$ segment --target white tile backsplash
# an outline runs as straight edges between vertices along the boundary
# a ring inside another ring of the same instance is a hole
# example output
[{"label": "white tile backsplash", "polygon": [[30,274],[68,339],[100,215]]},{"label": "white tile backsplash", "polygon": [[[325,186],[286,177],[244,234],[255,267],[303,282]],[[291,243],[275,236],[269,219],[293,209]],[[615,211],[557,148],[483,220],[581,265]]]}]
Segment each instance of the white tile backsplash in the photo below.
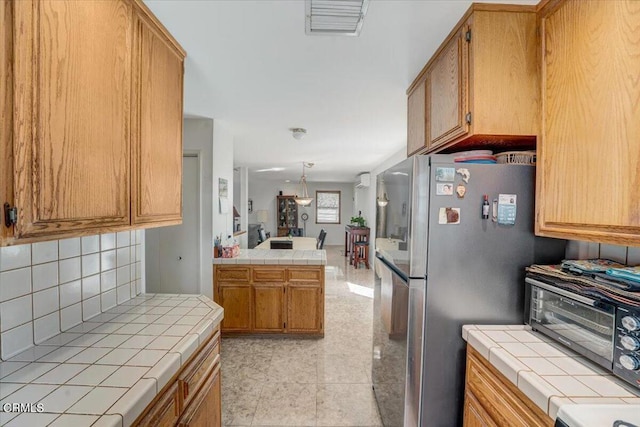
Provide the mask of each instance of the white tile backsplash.
[{"label": "white tile backsplash", "polygon": [[51,287],[55,286],[59,283],[58,270],[58,261],[37,265],[32,266],[33,290],[36,291],[42,290]]},{"label": "white tile backsplash", "polygon": [[79,279],[82,277],[81,270],[81,261],[80,257],[76,257],[59,261],[59,279],[60,283],[64,283]]},{"label": "white tile backsplash", "polygon": [[71,238],[69,239],[59,240],[59,258],[62,259],[76,257],[81,255],[81,247],[80,238]]},{"label": "white tile backsplash", "polygon": [[0,248],[0,358],[4,360],[34,345],[76,326],[82,322],[134,297],[144,291],[143,269],[144,239],[144,230],[137,230],[21,245]]},{"label": "white tile backsplash", "polygon": [[640,265],[640,247],[631,247],[580,241],[573,241],[569,240],[567,245],[565,255],[566,259],[579,259],[602,258],[609,259],[632,266]]},{"label": "white tile backsplash", "polygon": [[0,302],[2,302],[31,293],[31,267],[12,270],[0,273],[0,282],[2,285],[0,288]]},{"label": "white tile backsplash", "polygon": [[100,274],[82,278],[82,299],[85,300],[94,297],[100,293]]},{"label": "white tile backsplash", "polygon": [[3,332],[33,320],[32,305],[32,295],[30,294],[25,296],[8,301],[0,304],[0,330]]},{"label": "white tile backsplash", "polygon": [[66,330],[71,328],[77,325],[82,322],[82,307],[80,302],[71,306],[64,308],[60,310],[61,328],[62,330]]},{"label": "white tile backsplash", "polygon": [[83,255],[100,252],[100,235],[95,235],[91,236],[82,237],[81,244],[82,253]]},{"label": "white tile backsplash", "polygon": [[80,280],[76,280],[59,286],[60,292],[60,307],[64,308],[76,303],[80,302],[82,299],[82,289]]},{"label": "white tile backsplash", "polygon": [[47,242],[42,242],[36,243],[32,245],[32,264],[39,264],[58,260],[58,241],[49,241]]},{"label": "white tile backsplash", "polygon": [[86,276],[100,273],[100,264],[101,260],[100,258],[100,254],[96,253],[97,254],[91,254],[82,256],[82,275]]},{"label": "white tile backsplash", "polygon": [[59,300],[59,289],[57,286],[45,290],[33,293],[33,318],[39,318],[57,311],[60,309]]},{"label": "white tile backsplash", "polygon": [[34,320],[33,329],[34,327],[34,342],[37,344],[46,340],[61,332],[60,331],[60,315],[58,311],[50,314]]},{"label": "white tile backsplash", "polygon": [[0,271],[5,271],[25,267],[31,265],[31,245],[21,245],[17,246],[0,247]]}]

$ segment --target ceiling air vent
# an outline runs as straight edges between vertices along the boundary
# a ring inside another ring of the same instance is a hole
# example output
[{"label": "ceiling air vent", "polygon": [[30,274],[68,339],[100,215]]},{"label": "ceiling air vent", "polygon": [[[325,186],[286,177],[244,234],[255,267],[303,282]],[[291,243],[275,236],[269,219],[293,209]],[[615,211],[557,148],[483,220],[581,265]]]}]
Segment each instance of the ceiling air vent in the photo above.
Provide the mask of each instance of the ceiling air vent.
[{"label": "ceiling air vent", "polygon": [[306,35],[324,34],[343,35],[358,36],[361,30],[364,18],[368,9],[369,0],[306,0]]}]

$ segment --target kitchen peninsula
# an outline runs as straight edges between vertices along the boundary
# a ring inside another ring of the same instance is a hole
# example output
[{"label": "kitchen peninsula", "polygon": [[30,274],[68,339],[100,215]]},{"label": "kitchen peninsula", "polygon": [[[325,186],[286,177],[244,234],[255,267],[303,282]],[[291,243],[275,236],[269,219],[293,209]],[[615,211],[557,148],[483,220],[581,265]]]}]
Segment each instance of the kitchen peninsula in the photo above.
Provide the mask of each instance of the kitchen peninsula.
[{"label": "kitchen peninsula", "polygon": [[249,249],[241,251],[239,257],[229,258],[214,258],[213,287],[214,300],[225,309],[225,317],[222,324],[222,334],[267,334],[324,335],[324,299],[326,252],[322,250],[294,250]]}]

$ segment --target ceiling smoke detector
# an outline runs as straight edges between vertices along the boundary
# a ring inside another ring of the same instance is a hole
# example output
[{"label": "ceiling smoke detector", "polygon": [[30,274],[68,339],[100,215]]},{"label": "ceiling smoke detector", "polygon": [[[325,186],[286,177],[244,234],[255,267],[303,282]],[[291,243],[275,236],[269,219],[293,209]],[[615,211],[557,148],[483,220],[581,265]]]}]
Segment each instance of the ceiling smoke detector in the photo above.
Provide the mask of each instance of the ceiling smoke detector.
[{"label": "ceiling smoke detector", "polygon": [[367,12],[369,0],[306,0],[306,7],[305,30],[307,35],[323,34],[324,35],[341,35],[358,36],[361,30],[364,18]]},{"label": "ceiling smoke detector", "polygon": [[294,138],[298,140],[302,139],[306,134],[307,133],[306,129],[302,128],[290,128],[289,130],[291,131]]}]

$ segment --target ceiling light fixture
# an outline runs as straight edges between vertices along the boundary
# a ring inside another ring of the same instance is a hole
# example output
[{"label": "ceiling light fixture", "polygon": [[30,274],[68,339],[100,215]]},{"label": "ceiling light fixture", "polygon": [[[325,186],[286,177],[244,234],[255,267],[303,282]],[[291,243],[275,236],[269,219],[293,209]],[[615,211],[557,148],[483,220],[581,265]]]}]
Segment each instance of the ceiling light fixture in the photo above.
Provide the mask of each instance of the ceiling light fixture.
[{"label": "ceiling light fixture", "polygon": [[285,169],[281,167],[272,167],[274,168],[259,169],[254,172],[268,172],[272,171],[275,172],[282,171]]},{"label": "ceiling light fixture", "polygon": [[306,134],[307,132],[307,130],[303,128],[290,128],[289,130],[291,131],[294,138],[298,140],[302,139]]},{"label": "ceiling light fixture", "polygon": [[383,207],[387,206],[388,202],[389,204],[389,200],[387,197],[386,191],[383,195],[383,197],[379,197],[377,198],[377,202],[378,206]]},{"label": "ceiling light fixture", "polygon": [[296,204],[303,206],[309,206],[314,198],[309,197],[306,181],[305,171],[305,167],[310,168],[315,164],[313,163],[308,163],[303,161],[302,164],[303,168],[302,169],[302,175],[300,180],[301,186],[301,195],[300,197],[296,195],[295,200]]}]

